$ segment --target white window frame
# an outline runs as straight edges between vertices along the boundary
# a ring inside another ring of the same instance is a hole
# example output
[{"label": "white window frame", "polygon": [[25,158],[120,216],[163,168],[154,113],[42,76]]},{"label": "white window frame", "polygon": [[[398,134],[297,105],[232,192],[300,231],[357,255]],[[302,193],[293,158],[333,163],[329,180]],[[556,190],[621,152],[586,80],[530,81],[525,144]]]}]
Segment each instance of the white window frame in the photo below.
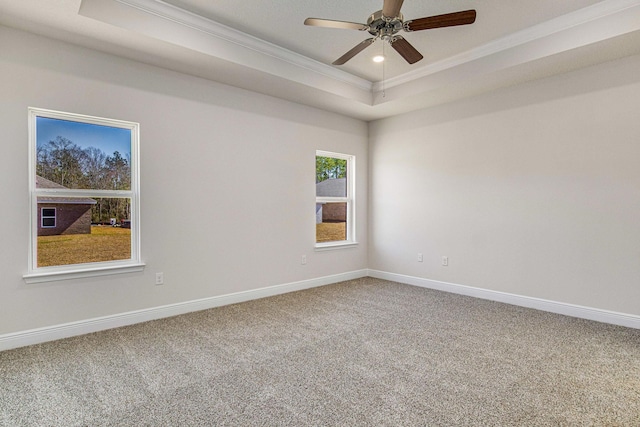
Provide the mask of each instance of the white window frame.
[{"label": "white window frame", "polygon": [[[28,112],[29,136],[29,155],[30,241],[28,259],[28,272],[22,276],[27,283],[36,283],[77,278],[98,276],[139,271],[144,270],[144,264],[141,259],[140,248],[139,148],[139,124],[132,122],[29,107]],[[37,136],[36,117],[43,117],[127,129],[131,131],[131,190],[93,190],[46,188],[36,188]],[[44,196],[73,197],[96,197],[129,198],[131,202],[131,259],[121,260],[43,267],[37,267],[38,209],[37,199]]]},{"label": "white window frame", "polygon": [[[57,208],[53,207],[42,207],[40,212],[41,224],[40,223],[41,228],[55,228],[57,225]],[[44,221],[45,217],[47,219],[53,218],[54,220],[54,225],[52,226],[46,226],[44,225]],[[46,216],[44,215],[44,211],[45,209],[49,210],[53,210],[54,212],[53,216]]]},{"label": "white window frame", "polygon": [[346,240],[326,242],[315,242],[315,250],[319,251],[337,249],[357,246],[356,231],[355,209],[356,191],[355,179],[356,177],[356,159],[354,155],[318,150],[316,150],[314,161],[314,172],[315,170],[315,162],[317,156],[342,159],[347,161],[347,192],[346,197],[320,197],[316,196],[316,204],[321,203],[346,203],[346,216],[347,220],[346,229]]}]

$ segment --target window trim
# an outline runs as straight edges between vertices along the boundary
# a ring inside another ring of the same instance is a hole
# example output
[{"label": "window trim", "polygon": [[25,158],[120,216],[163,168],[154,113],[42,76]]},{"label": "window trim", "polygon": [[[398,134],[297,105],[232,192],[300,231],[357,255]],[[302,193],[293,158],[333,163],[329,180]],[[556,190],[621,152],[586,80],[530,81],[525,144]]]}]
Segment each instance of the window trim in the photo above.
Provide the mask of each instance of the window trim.
[{"label": "window trim", "polygon": [[[142,271],[145,265],[142,261],[140,250],[140,218],[139,147],[139,123],[31,107],[28,107],[29,173],[29,185],[30,205],[28,269],[27,273],[22,276],[26,283],[35,283],[98,276],[137,271]],[[131,156],[130,160],[131,174],[131,190],[40,189],[36,189],[37,136],[36,121],[37,117],[43,117],[127,129],[131,131]],[[131,259],[55,266],[37,267],[38,209],[37,196],[82,197],[99,197],[127,198],[131,199]]]},{"label": "window trim", "polygon": [[[57,224],[57,208],[53,207],[42,207],[40,211],[40,227],[43,228],[56,228]],[[54,223],[52,226],[48,226],[44,225],[44,219],[49,219],[53,217]],[[44,213],[45,209],[49,210],[53,210],[53,216],[47,215],[49,216],[45,216]]]},{"label": "window trim", "polygon": [[347,160],[347,192],[346,197],[315,197],[315,203],[347,203],[346,211],[347,219],[346,231],[347,235],[345,240],[326,242],[320,242],[315,241],[315,250],[319,251],[346,248],[352,247],[358,245],[356,237],[356,217],[355,212],[356,190],[355,179],[356,181],[356,160],[355,155],[325,151],[321,150],[316,150],[314,160],[315,164],[316,157],[328,157]]}]

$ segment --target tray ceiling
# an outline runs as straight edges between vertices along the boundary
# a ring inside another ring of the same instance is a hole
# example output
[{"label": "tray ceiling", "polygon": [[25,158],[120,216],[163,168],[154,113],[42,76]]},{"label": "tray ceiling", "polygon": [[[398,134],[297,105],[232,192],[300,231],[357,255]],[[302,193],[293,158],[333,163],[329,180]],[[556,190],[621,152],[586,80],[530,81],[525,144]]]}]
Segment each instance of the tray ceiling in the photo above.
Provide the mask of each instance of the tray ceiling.
[{"label": "tray ceiling", "polygon": [[405,0],[402,10],[405,20],[475,8],[478,14],[475,24],[402,34],[425,56],[421,61],[411,66],[387,46],[384,65],[372,63],[372,56],[383,51],[380,40],[343,66],[331,66],[331,62],[368,36],[366,32],[304,26],[303,21],[307,16],[365,23],[368,16],[382,7],[382,1],[363,0],[281,1],[268,5],[258,0],[229,1],[183,0],[0,0],[0,23],[103,51],[366,120],[389,116],[470,96],[509,85],[551,75],[629,55],[640,53],[640,0],[509,1],[487,0],[479,1],[451,0],[446,2]]}]

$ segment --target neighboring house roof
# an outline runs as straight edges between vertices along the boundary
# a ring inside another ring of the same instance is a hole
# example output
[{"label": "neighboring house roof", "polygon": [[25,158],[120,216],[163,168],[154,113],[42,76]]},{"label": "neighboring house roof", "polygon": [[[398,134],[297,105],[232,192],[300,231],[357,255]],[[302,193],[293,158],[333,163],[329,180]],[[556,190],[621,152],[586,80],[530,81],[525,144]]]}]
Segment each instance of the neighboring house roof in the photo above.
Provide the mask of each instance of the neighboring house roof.
[{"label": "neighboring house roof", "polygon": [[346,178],[338,178],[336,179],[330,179],[316,183],[316,197],[346,197],[347,193]]},{"label": "neighboring house roof", "polygon": [[68,188],[64,186],[52,181],[42,177],[38,175],[36,175],[36,188],[53,188],[66,189]]},{"label": "neighboring house roof", "polygon": [[[38,203],[72,204],[97,204],[96,200],[91,198],[81,197],[63,197],[43,196],[39,196],[37,199]],[[68,188],[40,176],[36,175],[36,188],[53,189],[68,189]]]}]

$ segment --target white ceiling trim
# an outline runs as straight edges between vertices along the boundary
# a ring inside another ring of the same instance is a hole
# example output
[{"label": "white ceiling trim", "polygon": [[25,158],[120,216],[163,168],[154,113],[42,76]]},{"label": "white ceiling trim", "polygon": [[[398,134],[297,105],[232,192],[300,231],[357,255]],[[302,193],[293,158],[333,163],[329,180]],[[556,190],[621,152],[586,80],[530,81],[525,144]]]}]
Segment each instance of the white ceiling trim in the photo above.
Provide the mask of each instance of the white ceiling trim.
[{"label": "white ceiling trim", "polygon": [[[384,81],[384,93],[381,82],[374,83],[177,7],[159,0],[81,0],[79,15],[123,28],[158,41],[188,49],[212,62],[200,62],[200,71],[192,71],[181,62],[178,70],[223,83],[325,109],[365,120],[370,120],[451,101],[508,85],[552,74],[559,69],[567,71],[575,67],[598,63],[600,57],[611,59],[609,54],[592,55],[586,60],[575,61],[575,52],[602,41],[640,33],[640,0],[603,0],[596,4],[508,35],[447,59]],[[168,61],[160,65],[173,69],[170,56],[159,56]],[[559,56],[567,57],[568,63],[560,65]],[[640,50],[626,47],[622,50],[635,52]],[[626,36],[625,40],[632,41],[636,38]],[[506,73],[510,78],[500,79]]]},{"label": "white ceiling trim", "polygon": [[[561,33],[576,27],[585,26],[593,28],[593,23],[623,13],[627,10],[640,5],[640,0],[606,0],[492,41],[484,45],[393,78],[373,83],[334,67],[317,61],[209,19],[177,7],[160,0],[111,0],[162,20],[179,26],[183,29],[193,30],[219,41],[233,44],[269,57],[281,63],[269,67],[262,63],[258,64],[246,55],[228,48],[206,53],[217,55],[226,60],[320,89],[344,96],[343,88],[327,89],[332,86],[312,75],[322,76],[334,81],[351,86],[360,95],[355,97],[365,104],[374,105],[383,100],[372,101],[376,93],[403,85],[411,86],[429,76],[446,71],[450,71],[475,61],[487,58],[557,35],[562,39]],[[111,2],[104,0],[83,0],[79,14],[139,31],[146,26],[129,22],[127,26],[119,22],[123,17],[107,16],[104,5]],[[181,41],[167,32],[162,37],[166,41],[192,48],[196,45],[195,38],[183,37]],[[573,48],[580,47],[598,40],[588,37],[581,40],[575,40]],[[98,2],[101,4],[101,13],[82,12]],[[639,28],[619,28],[621,34]],[[301,69],[311,72],[310,76],[299,75]],[[560,53],[555,49],[551,49],[551,54]],[[147,29],[146,34],[157,37]],[[372,94],[373,98],[369,98],[364,92]],[[520,58],[525,63],[528,58]],[[285,63],[294,67],[283,66]]]},{"label": "white ceiling trim", "polygon": [[[384,88],[389,89],[393,87],[409,83],[422,78],[447,70],[455,68],[470,62],[497,54],[559,33],[566,30],[623,13],[629,9],[640,6],[640,0],[606,0],[596,4],[525,29],[495,40],[477,48],[470,50],[432,64],[384,81]],[[635,28],[622,27],[612,28],[612,30],[623,34],[640,28],[640,21]],[[383,88],[383,82],[376,82],[373,87],[373,92],[380,92]],[[581,46],[594,41],[588,38],[581,40]]]},{"label": "white ceiling trim", "polygon": [[114,0],[118,2],[175,23],[204,33],[208,35],[278,59],[290,64],[315,72],[354,86],[359,89],[371,91],[372,87],[371,82],[284,48],[245,33],[215,21],[177,7],[159,0]]},{"label": "white ceiling trim", "polygon": [[[165,4],[168,10],[178,11],[173,17],[168,17],[160,12],[153,13],[140,7],[141,2],[151,5],[158,5],[163,3],[156,0],[82,0],[78,13],[79,15],[132,31],[155,40],[171,44],[207,56],[228,69],[235,67],[237,72],[233,75],[220,76],[216,74],[216,66],[212,66],[208,78],[254,91],[287,99],[295,99],[302,91],[309,95],[315,91],[314,99],[324,94],[333,99],[340,99],[349,104],[356,103],[370,108],[373,102],[372,83],[339,70],[334,70],[341,75],[316,72],[311,64],[315,61],[265,42],[250,36],[244,38],[251,46],[245,46],[233,40],[217,36],[220,31],[215,22],[184,11],[179,17],[195,21],[188,26],[183,19],[175,18],[182,10]],[[294,58],[295,64],[284,60],[274,53],[290,52],[288,58]],[[258,45],[271,47],[267,51],[256,49]],[[240,76],[244,76],[243,82],[237,83]],[[197,27],[194,23],[204,24],[202,28]],[[207,31],[213,28],[218,31]],[[231,31],[242,34],[236,30]]]}]

